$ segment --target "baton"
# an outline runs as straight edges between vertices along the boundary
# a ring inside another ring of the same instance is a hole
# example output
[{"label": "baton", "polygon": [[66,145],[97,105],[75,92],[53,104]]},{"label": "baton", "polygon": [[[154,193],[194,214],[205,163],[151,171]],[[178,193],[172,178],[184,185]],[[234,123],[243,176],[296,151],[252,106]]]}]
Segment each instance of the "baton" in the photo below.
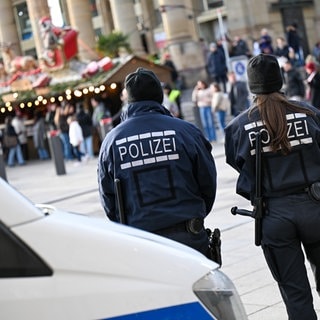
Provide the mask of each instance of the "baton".
[{"label": "baton", "polygon": [[262,184],[261,151],[262,148],[261,143],[261,134],[259,131],[256,135],[256,146],[255,150],[256,154],[255,163],[256,168],[255,173],[256,174],[255,181],[255,194],[253,204],[254,202],[254,207],[253,211],[248,210],[244,209],[240,209],[236,207],[231,208],[231,213],[234,215],[238,214],[243,216],[247,216],[255,219],[255,246],[261,246],[262,230],[263,207],[262,190]]},{"label": "baton", "polygon": [[126,217],[124,210],[124,205],[122,193],[121,187],[121,183],[119,179],[117,178],[116,177],[114,181],[115,187],[115,193],[118,207],[119,215],[119,219],[121,224],[127,224]]}]

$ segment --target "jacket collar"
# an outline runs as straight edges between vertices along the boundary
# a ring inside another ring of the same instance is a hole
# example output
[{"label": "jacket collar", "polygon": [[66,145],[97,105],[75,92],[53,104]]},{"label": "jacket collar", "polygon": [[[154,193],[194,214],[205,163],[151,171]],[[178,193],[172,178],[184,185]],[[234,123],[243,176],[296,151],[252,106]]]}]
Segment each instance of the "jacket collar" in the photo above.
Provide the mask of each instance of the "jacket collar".
[{"label": "jacket collar", "polygon": [[127,110],[121,114],[121,120],[122,122],[127,119],[130,118],[148,113],[157,113],[173,117],[172,116],[168,109],[167,109],[156,101],[141,101],[137,102],[134,102],[129,104]]}]

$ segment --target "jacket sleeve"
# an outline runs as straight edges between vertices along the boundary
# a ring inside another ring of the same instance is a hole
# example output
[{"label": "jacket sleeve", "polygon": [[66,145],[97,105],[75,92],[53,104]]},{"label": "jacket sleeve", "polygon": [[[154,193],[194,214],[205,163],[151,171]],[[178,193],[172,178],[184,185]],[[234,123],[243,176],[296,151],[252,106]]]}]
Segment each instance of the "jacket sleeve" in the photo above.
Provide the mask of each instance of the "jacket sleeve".
[{"label": "jacket sleeve", "polygon": [[241,134],[239,128],[238,124],[233,120],[225,129],[225,147],[226,163],[233,167],[236,171],[240,172],[242,167],[243,161],[240,160],[237,155],[239,155],[238,149],[239,145],[239,135]]},{"label": "jacket sleeve", "polygon": [[99,155],[97,174],[98,176],[98,185],[100,198],[102,206],[106,214],[111,221],[118,221],[117,216],[115,211],[116,209],[115,203],[114,180],[111,168],[113,163],[112,158],[111,151],[107,155],[106,148],[103,144],[100,149],[102,150]]},{"label": "jacket sleeve", "polygon": [[211,144],[202,136],[199,137],[200,140],[198,144],[198,153],[196,164],[197,175],[197,179],[199,184],[201,195],[204,201],[206,206],[206,210],[207,214],[209,214],[215,201],[217,184],[217,175],[215,162],[211,152],[212,150]]},{"label": "jacket sleeve", "polygon": [[254,190],[254,174],[251,169],[255,167],[252,163],[252,157],[249,156],[248,151],[249,150],[248,141],[244,136],[246,134],[242,128],[243,127],[243,123],[239,117],[237,117],[231,121],[228,125],[225,130],[225,148],[226,162],[232,167],[239,173],[236,186],[236,192],[240,195],[248,200],[254,199],[252,197]]}]

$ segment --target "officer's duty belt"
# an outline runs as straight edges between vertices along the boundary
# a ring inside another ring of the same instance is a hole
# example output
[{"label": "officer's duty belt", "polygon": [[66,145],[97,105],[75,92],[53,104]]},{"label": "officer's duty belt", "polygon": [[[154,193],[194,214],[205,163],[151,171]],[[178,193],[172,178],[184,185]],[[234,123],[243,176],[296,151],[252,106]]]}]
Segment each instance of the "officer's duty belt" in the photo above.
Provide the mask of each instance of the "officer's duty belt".
[{"label": "officer's duty belt", "polygon": [[169,227],[160,229],[153,231],[155,233],[160,235],[163,234],[168,234],[181,231],[190,232],[188,233],[196,234],[200,233],[204,228],[204,220],[201,218],[193,218],[193,219],[185,221],[182,222]]},{"label": "officer's duty belt", "polygon": [[295,194],[306,193],[310,196],[310,198],[316,201],[320,201],[320,182],[315,182],[310,185],[311,186],[301,188],[284,194],[285,195]]}]

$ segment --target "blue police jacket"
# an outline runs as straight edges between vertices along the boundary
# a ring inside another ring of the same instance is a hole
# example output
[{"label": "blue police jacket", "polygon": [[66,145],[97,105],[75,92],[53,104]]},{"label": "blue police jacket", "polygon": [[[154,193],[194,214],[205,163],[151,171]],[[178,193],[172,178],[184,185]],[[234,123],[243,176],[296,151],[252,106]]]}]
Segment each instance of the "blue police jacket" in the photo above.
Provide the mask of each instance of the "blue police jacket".
[{"label": "blue police jacket", "polygon": [[316,181],[320,181],[320,124],[319,126],[320,111],[309,104],[295,101],[295,103],[300,105],[313,111],[314,116],[299,113],[287,112],[287,135],[292,147],[291,153],[284,155],[280,152],[272,152],[269,146],[270,141],[270,137],[265,127],[260,119],[258,110],[254,111],[249,117],[249,110],[245,111],[229,123],[225,130],[225,145],[226,161],[240,173],[237,182],[236,192],[252,202],[255,189],[255,142],[256,132],[260,131],[262,139],[262,193],[264,197],[277,197],[302,191],[311,184]]},{"label": "blue police jacket", "polygon": [[108,217],[113,221],[119,221],[119,214],[115,196],[114,179],[118,178],[121,182],[124,199],[123,203],[128,225],[149,231],[156,231],[196,217],[205,218],[212,208],[216,193],[216,169],[214,160],[211,152],[212,148],[199,129],[192,124],[180,119],[172,117],[166,108],[153,101],[143,101],[130,104],[127,110],[127,119],[109,132],[101,146],[98,164],[98,180],[100,197],[104,209]]}]

